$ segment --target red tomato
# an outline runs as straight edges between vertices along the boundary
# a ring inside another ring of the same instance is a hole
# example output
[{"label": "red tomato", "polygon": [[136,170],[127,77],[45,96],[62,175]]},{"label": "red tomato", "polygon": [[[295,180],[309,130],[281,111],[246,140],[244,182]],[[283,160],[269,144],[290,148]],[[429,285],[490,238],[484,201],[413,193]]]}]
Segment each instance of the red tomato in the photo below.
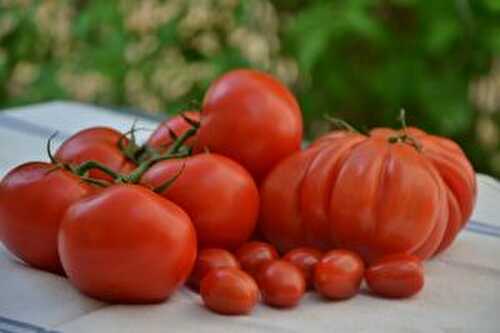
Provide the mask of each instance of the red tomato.
[{"label": "red tomato", "polygon": [[200,248],[215,247],[233,249],[239,246],[250,238],[255,227],[259,208],[259,193],[254,181],[245,169],[235,162],[221,155],[203,153],[182,159],[164,161],[158,163],[145,173],[141,180],[142,184],[155,188],[182,171],[173,184],[161,194],[180,206],[189,214],[197,231]]},{"label": "red tomato", "polygon": [[252,275],[256,275],[259,266],[268,261],[276,259],[279,257],[278,253],[275,248],[271,245],[267,243],[256,241],[252,241],[244,244],[236,251],[235,255],[241,266],[243,270],[247,272]]},{"label": "red tomato", "polygon": [[260,266],[256,277],[258,285],[262,293],[265,303],[278,307],[291,307],[296,305],[304,295],[306,285],[304,277],[300,269],[286,260],[273,260],[267,262]]},{"label": "red tomato", "polygon": [[364,270],[364,264],[361,258],[355,253],[345,250],[333,250],[326,253],[322,258],[320,262],[316,265],[314,273],[314,281],[316,290],[325,297],[333,299],[345,299],[353,297],[359,290],[363,276]]},{"label": "red tomato", "polygon": [[106,301],[132,303],[145,303],[163,301],[177,288],[183,284],[192,269],[196,255],[196,238],[195,231],[188,216],[181,208],[141,186],[135,185],[114,185],[75,203],[69,207],[62,221],[58,241],[60,257],[64,268],[72,284],[85,294]]},{"label": "red tomato", "polygon": [[31,162],[16,167],[5,176],[0,184],[0,239],[12,253],[27,263],[37,268],[62,274],[62,270],[57,249],[57,235],[62,217],[68,206],[74,202],[87,195],[92,191],[91,187],[69,172],[59,168],[54,170],[54,165],[41,162]]},{"label": "red tomato", "polygon": [[229,252],[227,250],[215,248],[207,248],[199,251],[193,270],[189,278],[189,282],[191,286],[197,289],[199,288],[200,282],[211,270],[218,268],[240,268],[239,264],[235,257]]},{"label": "red tomato", "polygon": [[207,307],[217,313],[231,315],[238,315],[250,313],[257,303],[259,294],[257,285],[251,276],[239,269],[235,268],[218,268],[210,271],[201,281],[200,293],[204,302]]},{"label": "red tomato", "polygon": [[393,298],[403,298],[410,297],[418,292],[423,288],[424,282],[424,275],[422,262],[418,257],[405,254],[395,254],[380,259],[375,262],[366,270],[365,277],[368,287],[376,294],[384,297]]},{"label": "red tomato", "polygon": [[[122,139],[125,146],[130,142],[122,136],[123,134],[113,129],[104,127],[93,127],[78,132],[65,141],[58,149],[55,155],[56,160],[60,162],[74,165],[78,165],[89,160],[100,162],[114,171],[127,174],[136,167],[134,163],[126,158],[120,149],[119,142]],[[88,174],[92,177],[105,180],[113,180],[110,176],[99,170],[91,170]]]},{"label": "red tomato", "polygon": [[429,135],[417,129],[409,128],[406,132],[383,129],[374,129],[369,136],[344,131],[334,132],[319,139],[311,147],[284,160],[268,175],[261,188],[261,207],[260,228],[265,237],[282,252],[300,246],[309,245],[324,249],[336,247],[345,248],[357,252],[368,262],[389,254],[398,253],[415,254],[424,260],[446,248],[466,222],[471,214],[476,195],[476,181],[473,169],[458,145],[447,139]]},{"label": "red tomato", "polygon": [[[181,115],[177,115],[161,123],[151,135],[148,140],[147,143],[148,146],[153,148],[160,152],[164,152],[173,142],[169,129],[173,131],[177,136],[180,136],[192,127]],[[200,113],[193,111],[189,111],[182,113],[187,117],[195,121],[200,121]],[[194,145],[195,137],[190,137],[185,143],[185,145],[190,146]]]},{"label": "red tomato", "polygon": [[300,247],[302,248],[297,248],[290,251],[282,258],[290,262],[299,268],[302,272],[305,278],[306,282],[306,287],[310,289],[313,285],[313,280],[314,268],[321,259],[322,255],[321,251],[314,248],[308,247]]},{"label": "red tomato", "polygon": [[201,117],[201,127],[198,133],[198,151],[206,147],[211,151],[227,156],[241,163],[253,175],[258,183],[275,164],[285,157],[300,149],[302,138],[302,123],[301,112],[296,100],[286,87],[270,75],[258,71],[247,69],[241,69],[227,73],[212,83],[204,98]]}]

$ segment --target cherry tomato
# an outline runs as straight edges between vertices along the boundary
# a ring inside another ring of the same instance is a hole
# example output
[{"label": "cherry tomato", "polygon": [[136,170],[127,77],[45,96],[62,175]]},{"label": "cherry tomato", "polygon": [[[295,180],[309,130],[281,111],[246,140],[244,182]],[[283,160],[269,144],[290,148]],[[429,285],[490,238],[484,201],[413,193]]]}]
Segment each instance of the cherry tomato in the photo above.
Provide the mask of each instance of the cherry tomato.
[{"label": "cherry tomato", "polygon": [[198,289],[201,281],[205,276],[208,273],[213,269],[220,268],[240,268],[239,264],[235,257],[228,251],[223,249],[215,248],[207,248],[199,251],[193,270],[190,276],[189,281],[190,285],[196,289]]},{"label": "cherry tomato", "polygon": [[303,274],[300,269],[288,261],[282,260],[273,260],[265,263],[260,266],[256,277],[258,285],[263,295],[264,302],[272,306],[281,307],[291,307],[296,305],[304,295],[306,284]]},{"label": "cherry tomato", "polygon": [[[174,141],[170,133],[170,129],[176,136],[180,136],[188,130],[191,126],[181,115],[177,115],[161,123],[151,135],[147,141],[147,145],[161,153],[165,151]],[[186,111],[188,112],[183,112],[184,116],[195,121],[200,121],[200,113],[193,111]],[[195,139],[195,135],[187,140],[184,144],[188,146],[193,146]]]},{"label": "cherry tomato", "polygon": [[364,269],[364,264],[360,256],[353,252],[345,250],[333,250],[326,253],[316,265],[314,273],[314,281],[316,290],[322,295],[328,298],[335,299],[345,299],[353,297],[358,291],[363,277]]},{"label": "cherry tomato", "polygon": [[57,250],[57,236],[61,220],[64,213],[69,205],[92,192],[93,188],[84,183],[80,179],[64,169],[58,168],[51,164],[40,162],[31,162],[16,167],[5,176],[0,184],[0,239],[12,253],[27,263],[37,268],[58,273],[63,273]]},{"label": "cherry tomato", "polygon": [[[119,146],[119,141],[123,139],[123,143],[126,147],[129,143],[128,139],[123,136],[123,134],[111,128],[101,127],[93,127],[78,132],[65,141],[57,150],[55,156],[56,160],[63,163],[77,165],[90,160],[100,162],[114,171],[124,173],[128,173],[136,167],[134,163],[126,158]],[[105,180],[113,180],[110,176],[99,170],[91,170],[88,174],[92,177]]]},{"label": "cherry tomato", "polygon": [[221,155],[204,153],[198,155],[194,155],[185,159],[169,160],[158,163],[148,170],[142,178],[140,182],[154,189],[173,177],[179,175],[173,184],[161,193],[166,198],[174,202],[186,211],[191,218],[197,231],[200,248],[214,247],[229,249],[235,249],[249,239],[255,227],[257,219],[259,206],[259,195],[258,190],[252,178],[245,169],[235,162]]},{"label": "cherry tomato", "polygon": [[197,135],[197,146],[199,151],[206,147],[210,151],[227,156],[241,163],[255,178],[258,183],[278,161],[300,149],[302,138],[302,123],[301,112],[296,100],[286,87],[270,75],[258,71],[247,69],[230,71],[212,83],[204,98],[201,116],[201,127]]},{"label": "cherry tomato", "polygon": [[258,287],[253,278],[242,270],[235,268],[217,268],[212,270],[202,279],[201,283],[200,292],[205,305],[212,310],[218,313],[232,315],[236,315],[245,314],[251,312],[257,303],[259,295]]},{"label": "cherry tomato", "polygon": [[312,288],[313,284],[313,278],[315,265],[319,262],[322,256],[322,252],[314,248],[308,247],[302,247],[289,251],[282,259],[289,261],[300,269],[304,275],[306,282],[306,288]]},{"label": "cherry tomato", "polygon": [[368,287],[376,294],[384,297],[393,298],[404,298],[412,296],[419,292],[423,288],[424,282],[424,275],[422,262],[418,257],[406,254],[397,254],[384,257],[376,261],[366,270],[365,277]]},{"label": "cherry tomato", "polygon": [[163,301],[177,288],[183,284],[191,271],[196,257],[196,234],[189,217],[180,207],[139,185],[114,185],[87,197],[71,205],[63,216],[58,242],[60,256],[64,268],[72,284],[85,294],[105,301],[131,303],[145,303]]},{"label": "cherry tomato", "polygon": [[275,248],[271,245],[267,243],[258,241],[252,241],[244,244],[236,251],[235,255],[241,266],[243,270],[247,272],[252,275],[256,275],[259,266],[268,261],[276,259],[279,257],[278,253]]}]

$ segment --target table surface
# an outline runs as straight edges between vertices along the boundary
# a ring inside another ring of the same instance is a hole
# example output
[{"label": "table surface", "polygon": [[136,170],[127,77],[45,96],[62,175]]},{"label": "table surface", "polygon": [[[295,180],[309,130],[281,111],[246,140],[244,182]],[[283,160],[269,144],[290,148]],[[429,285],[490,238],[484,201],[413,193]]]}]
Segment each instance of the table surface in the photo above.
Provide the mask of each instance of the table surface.
[{"label": "table surface", "polygon": [[[249,316],[230,317],[214,314],[203,307],[199,296],[186,288],[179,290],[164,303],[153,305],[124,305],[103,303],[84,296],[72,287],[65,278],[30,268],[14,258],[0,244],[0,332],[200,332],[268,331],[277,332],[322,332],[326,331],[349,332],[500,332],[500,184],[490,177],[478,174],[479,194],[476,209],[467,228],[448,251],[426,263],[426,284],[424,290],[415,297],[404,300],[385,300],[371,296],[365,289],[353,299],[340,302],[325,301],[313,293],[308,293],[297,308],[281,311],[260,304]],[[8,110],[0,113],[0,177],[17,164],[30,160],[46,160],[45,141],[54,132],[59,131],[56,144],[76,131],[86,127],[98,125],[110,126],[123,131],[128,129],[136,117],[82,104],[65,102],[54,102]],[[154,128],[157,122],[139,117],[139,126]]]}]

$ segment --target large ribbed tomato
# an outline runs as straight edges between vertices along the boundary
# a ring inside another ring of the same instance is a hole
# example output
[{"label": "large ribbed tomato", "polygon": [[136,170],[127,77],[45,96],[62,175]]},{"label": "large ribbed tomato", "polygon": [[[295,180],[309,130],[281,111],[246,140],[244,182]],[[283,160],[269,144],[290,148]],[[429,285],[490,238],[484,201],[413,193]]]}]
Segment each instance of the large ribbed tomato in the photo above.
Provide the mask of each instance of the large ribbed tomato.
[{"label": "large ribbed tomato", "polygon": [[207,147],[209,151],[230,157],[244,166],[259,183],[273,166],[281,160],[300,149],[302,137],[302,121],[300,108],[295,98],[286,87],[273,77],[265,73],[248,69],[242,69],[228,72],[212,83],[204,98],[201,115],[201,126],[197,135],[197,146],[199,151]]},{"label": "large ribbed tomato", "polygon": [[285,251],[298,246],[311,245],[326,249],[338,246],[358,252],[365,260],[370,261],[385,255],[395,253],[406,253],[428,258],[449,246],[468,219],[475,203],[476,191],[475,173],[460,147],[452,141],[441,137],[429,135],[415,128],[399,131],[383,128],[373,130],[368,136],[345,131],[333,132],[319,139],[307,149],[291,156],[278,165],[267,177],[261,188],[261,214],[260,227],[265,237],[281,250]]}]

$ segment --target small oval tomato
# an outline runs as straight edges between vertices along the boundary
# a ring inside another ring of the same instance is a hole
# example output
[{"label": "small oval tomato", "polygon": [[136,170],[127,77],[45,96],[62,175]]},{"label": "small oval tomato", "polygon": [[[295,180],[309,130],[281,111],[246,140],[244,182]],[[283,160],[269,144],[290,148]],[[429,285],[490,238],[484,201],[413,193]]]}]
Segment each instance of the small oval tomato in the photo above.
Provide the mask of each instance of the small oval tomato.
[{"label": "small oval tomato", "polygon": [[256,279],[264,300],[267,304],[278,307],[291,307],[296,305],[304,295],[306,285],[305,284],[305,280],[301,270],[289,262],[284,260],[273,260],[265,263],[259,267]]},{"label": "small oval tomato", "polygon": [[27,263],[37,268],[58,273],[63,273],[57,249],[57,236],[62,217],[68,206],[74,202],[84,197],[93,191],[92,187],[84,183],[76,176],[65,170],[43,162],[30,162],[16,167],[5,176],[0,184],[0,239],[12,253]]},{"label": "small oval tomato", "polygon": [[[191,126],[181,115],[177,115],[168,119],[160,124],[153,133],[152,133],[147,142],[147,146],[153,148],[157,151],[161,153],[167,150],[167,149],[174,141],[171,135],[170,130],[177,136],[180,136],[186,132]],[[188,112],[183,112],[184,116],[195,121],[200,121],[200,113],[193,111],[186,111]],[[192,146],[195,140],[195,135],[186,141],[183,145]]]},{"label": "small oval tomato", "polygon": [[268,261],[276,259],[280,256],[279,255],[275,248],[271,245],[267,243],[258,241],[252,241],[244,244],[236,251],[235,255],[243,270],[247,272],[252,275],[256,275],[259,266]]},{"label": "small oval tomato", "polygon": [[191,271],[196,257],[196,234],[189,217],[181,208],[141,186],[135,185],[113,185],[71,205],[66,212],[61,223],[58,246],[62,264],[72,284],[85,294],[106,301],[132,303],[145,303],[163,301],[177,288],[183,284]]},{"label": "small oval tomato", "polygon": [[240,268],[239,264],[235,257],[228,251],[223,249],[215,248],[207,248],[199,251],[197,257],[193,270],[189,278],[189,282],[191,286],[198,290],[200,282],[211,270],[218,268]]},{"label": "small oval tomato", "polygon": [[422,262],[418,257],[406,254],[398,254],[384,257],[376,261],[366,270],[365,277],[368,287],[376,294],[384,297],[393,298],[404,298],[409,297],[417,293],[423,288],[424,282],[424,275]]},{"label": "small oval tomato", "polygon": [[[120,139],[126,147],[130,141],[121,133],[111,128],[103,127],[92,127],[78,132],[69,138],[60,146],[56,152],[55,157],[57,161],[68,164],[77,165],[90,160],[100,162],[114,171],[126,174],[133,170],[136,166],[133,162],[126,158],[119,146]],[[112,177],[97,169],[88,171],[90,177],[111,181]]]},{"label": "small oval tomato", "polygon": [[239,269],[235,268],[218,268],[210,271],[201,281],[200,293],[204,302],[208,308],[218,313],[232,315],[236,315],[245,314],[251,312],[255,306],[258,300],[259,293],[257,285],[251,276]]},{"label": "small oval tomato", "polygon": [[322,256],[322,252],[314,248],[308,247],[302,247],[289,251],[282,259],[289,261],[300,269],[304,275],[306,282],[307,288],[312,288],[313,284],[314,267],[320,260]]},{"label": "small oval tomato", "polygon": [[146,172],[140,182],[151,188],[157,187],[178,174],[176,180],[161,194],[166,198],[174,202],[186,211],[192,220],[197,232],[200,248],[214,247],[229,249],[235,249],[249,239],[255,227],[257,219],[259,206],[259,197],[258,190],[252,178],[245,169],[235,162],[221,155],[204,153],[183,159],[170,160],[159,162]]},{"label": "small oval tomato", "polygon": [[228,72],[212,83],[204,98],[201,115],[201,126],[197,135],[197,149],[201,150],[206,147],[212,152],[218,153],[229,157],[242,164],[252,174],[258,183],[278,161],[300,149],[302,138],[302,120],[300,108],[295,98],[285,86],[268,74],[254,70],[246,69],[241,69]]},{"label": "small oval tomato", "polygon": [[346,299],[355,295],[358,291],[363,277],[364,269],[364,264],[360,256],[353,252],[345,250],[333,250],[326,253],[316,265],[314,273],[314,281],[316,290],[322,295],[328,298],[335,299]]}]

